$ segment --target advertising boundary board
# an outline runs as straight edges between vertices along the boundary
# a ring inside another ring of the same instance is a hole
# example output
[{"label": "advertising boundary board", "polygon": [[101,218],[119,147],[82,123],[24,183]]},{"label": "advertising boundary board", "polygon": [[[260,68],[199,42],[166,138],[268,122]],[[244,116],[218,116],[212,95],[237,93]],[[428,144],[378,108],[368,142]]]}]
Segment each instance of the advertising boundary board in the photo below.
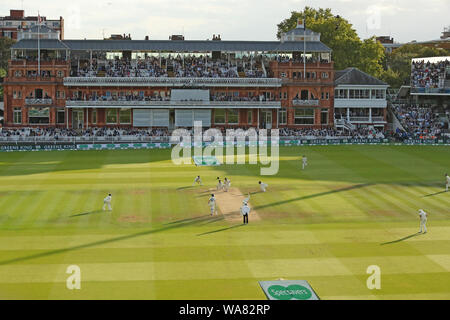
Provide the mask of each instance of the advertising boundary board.
[{"label": "advertising boundary board", "polygon": [[[97,144],[92,144],[21,144],[0,144],[0,152],[29,151],[54,151],[77,150],[122,150],[145,149],[166,149],[170,148],[175,144],[167,143],[109,143]],[[280,140],[278,146],[319,146],[342,145],[402,145],[415,146],[419,145],[440,146],[450,146],[450,139],[422,140],[406,140],[402,142],[392,142],[387,139],[319,139],[315,140]],[[252,142],[246,141],[244,146],[266,145],[270,146],[272,141],[268,140],[267,142]],[[217,146],[221,147],[229,145],[227,142],[216,143]],[[233,142],[232,146],[243,146],[243,142]],[[212,145],[209,141],[201,144],[204,147]],[[191,147],[200,145],[192,143]],[[181,147],[189,147],[182,144]]]}]

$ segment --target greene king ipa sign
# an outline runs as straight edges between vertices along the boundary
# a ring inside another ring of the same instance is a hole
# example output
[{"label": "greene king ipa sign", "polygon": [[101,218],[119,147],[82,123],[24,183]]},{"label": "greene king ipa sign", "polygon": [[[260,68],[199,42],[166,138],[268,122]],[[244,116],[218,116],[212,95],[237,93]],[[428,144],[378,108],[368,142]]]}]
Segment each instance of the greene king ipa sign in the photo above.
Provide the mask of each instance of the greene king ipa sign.
[{"label": "greene king ipa sign", "polygon": [[291,281],[260,281],[259,283],[265,294],[269,300],[320,300],[319,298],[307,281],[303,280],[293,280]]}]

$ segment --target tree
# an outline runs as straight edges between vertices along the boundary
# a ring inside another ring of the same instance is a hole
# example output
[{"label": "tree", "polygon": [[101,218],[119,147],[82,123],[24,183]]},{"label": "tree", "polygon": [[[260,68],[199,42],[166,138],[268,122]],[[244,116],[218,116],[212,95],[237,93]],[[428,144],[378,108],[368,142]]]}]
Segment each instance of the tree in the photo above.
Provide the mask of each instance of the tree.
[{"label": "tree", "polygon": [[383,81],[389,84],[391,88],[400,88],[403,84],[403,80],[401,77],[399,72],[395,71],[391,68],[386,69],[388,70],[384,70],[380,78]]},{"label": "tree", "polygon": [[342,70],[349,67],[356,67],[376,77],[380,76],[383,70],[382,65],[385,56],[383,46],[372,38],[361,41],[351,23],[338,15],[334,16],[330,8],[324,9],[321,8],[317,10],[306,6],[302,12],[292,11],[290,17],[278,24],[277,38],[281,39],[281,34],[295,28],[297,24],[297,19],[304,19],[307,28],[313,31],[321,33],[321,41],[333,50],[332,55],[336,70]]},{"label": "tree", "polygon": [[[6,75],[7,73],[8,61],[10,58],[10,49],[12,45],[13,45],[15,41],[8,38],[2,37],[4,38],[0,38],[0,80],[2,80]],[[3,101],[3,86],[0,85],[0,101]]]},{"label": "tree", "polygon": [[10,50],[11,46],[16,42],[13,40],[5,37],[1,37],[3,38],[0,38],[0,68],[7,70],[8,65],[8,61],[10,58]]}]

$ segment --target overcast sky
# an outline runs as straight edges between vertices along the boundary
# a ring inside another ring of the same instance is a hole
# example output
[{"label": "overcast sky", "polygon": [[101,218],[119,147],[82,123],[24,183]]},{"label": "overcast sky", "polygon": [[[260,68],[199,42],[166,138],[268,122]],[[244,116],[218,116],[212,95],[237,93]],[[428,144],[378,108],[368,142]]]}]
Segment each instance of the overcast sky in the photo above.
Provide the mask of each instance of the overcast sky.
[{"label": "overcast sky", "polygon": [[172,34],[184,34],[187,40],[198,40],[211,39],[213,34],[221,34],[222,40],[276,40],[277,23],[290,16],[291,10],[301,11],[306,5],[316,8],[331,8],[333,13],[349,20],[363,39],[375,35],[390,35],[398,42],[421,41],[439,38],[445,26],[450,26],[450,0],[276,0],[71,0],[0,0],[0,16],[9,15],[9,9],[24,9],[26,15],[37,15],[38,9],[42,16],[52,19],[62,16],[65,20],[65,39],[101,39],[103,35],[130,33],[133,39],[143,39],[147,35],[152,39],[165,40]]}]

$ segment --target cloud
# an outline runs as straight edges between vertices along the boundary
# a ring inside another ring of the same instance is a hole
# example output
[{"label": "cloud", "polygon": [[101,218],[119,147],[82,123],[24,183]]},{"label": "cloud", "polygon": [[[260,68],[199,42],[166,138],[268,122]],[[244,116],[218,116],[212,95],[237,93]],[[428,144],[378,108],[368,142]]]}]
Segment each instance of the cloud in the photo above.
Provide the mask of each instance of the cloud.
[{"label": "cloud", "polygon": [[[266,0],[98,0],[59,1],[43,0],[36,1],[25,0],[24,7],[26,15],[37,15],[38,10],[48,18],[54,19],[63,16],[66,22],[65,38],[80,38],[101,39],[103,32],[107,35],[114,33],[131,33],[133,39],[143,39],[147,34],[152,39],[168,39],[169,35],[184,32],[187,39],[204,39],[211,38],[213,34],[222,34],[222,39],[237,40],[274,40],[279,22],[290,16],[291,10],[300,11],[306,5],[316,8],[331,8],[333,12],[349,20],[363,39],[374,35],[390,35],[400,42],[435,39],[439,37],[450,12],[450,0],[428,0],[426,6],[419,0],[287,0],[280,1]],[[21,6],[21,1],[16,0],[0,2],[0,15],[8,15],[10,9]]]}]

